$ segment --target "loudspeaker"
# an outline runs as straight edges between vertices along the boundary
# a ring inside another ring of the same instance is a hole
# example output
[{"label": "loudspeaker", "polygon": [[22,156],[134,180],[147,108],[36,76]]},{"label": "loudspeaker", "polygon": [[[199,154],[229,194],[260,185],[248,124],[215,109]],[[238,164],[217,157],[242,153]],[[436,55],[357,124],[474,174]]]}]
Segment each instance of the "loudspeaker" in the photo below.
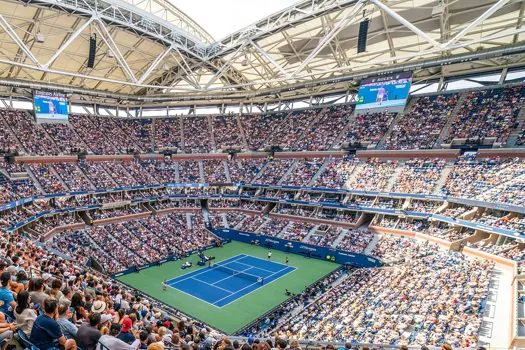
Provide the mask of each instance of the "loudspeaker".
[{"label": "loudspeaker", "polygon": [[88,68],[92,68],[94,67],[96,51],[96,45],[97,43],[96,34],[94,34],[90,37],[89,42],[89,53],[87,65]]},{"label": "loudspeaker", "polygon": [[369,19],[366,19],[361,22],[359,26],[359,30],[357,48],[357,53],[365,52],[366,50],[367,36],[369,24]]}]

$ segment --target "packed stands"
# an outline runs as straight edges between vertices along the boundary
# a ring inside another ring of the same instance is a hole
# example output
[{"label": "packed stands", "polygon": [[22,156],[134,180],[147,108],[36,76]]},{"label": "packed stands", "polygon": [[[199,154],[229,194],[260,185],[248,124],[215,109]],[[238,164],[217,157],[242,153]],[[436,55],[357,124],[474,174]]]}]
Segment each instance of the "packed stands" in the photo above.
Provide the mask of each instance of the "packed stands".
[{"label": "packed stands", "polygon": [[[358,270],[351,274],[341,283],[297,315],[281,326],[281,334],[288,332],[300,338],[329,341],[350,341],[363,343],[410,344],[421,344],[436,345],[446,341],[456,347],[464,347],[477,343],[477,333],[480,329],[484,302],[487,297],[489,280],[490,262],[470,261],[458,254],[448,254],[433,247],[426,247],[412,241],[386,237],[376,247],[375,254],[382,256],[386,260],[397,257],[399,251],[404,251],[407,258],[413,256],[395,269],[377,270]],[[452,324],[463,332],[447,332],[443,329]],[[441,308],[447,308],[448,318],[440,318]],[[422,295],[427,295],[432,299],[425,300]]]},{"label": "packed stands", "polygon": [[299,142],[294,147],[295,150],[317,151],[330,149],[341,133],[341,131],[345,129],[348,122],[349,116],[352,112],[352,107],[340,106],[338,107],[332,107],[321,110],[318,117],[311,123]]},{"label": "packed stands", "polygon": [[511,87],[507,88],[499,88],[466,92],[467,95],[457,114],[457,118],[451,126],[449,135],[447,139],[449,142],[456,138],[466,139],[480,141],[489,138],[494,138],[496,142],[506,143],[512,131],[518,127],[516,123],[518,115],[525,100],[525,89],[522,87]]},{"label": "packed stands", "polygon": [[389,182],[393,175],[398,165],[397,161],[391,161],[383,162],[375,159],[371,159],[365,164],[363,166],[352,181],[347,185],[351,188],[370,191],[381,191],[388,190]]},{"label": "packed stands", "polygon": [[363,146],[376,145],[383,139],[396,115],[396,114],[385,112],[378,112],[374,113],[356,114],[355,120],[350,126],[345,138],[344,141],[353,144],[360,144]]},{"label": "packed stands", "polygon": [[298,111],[288,114],[279,124],[274,126],[273,132],[266,141],[266,144],[270,146],[279,146],[286,150],[300,150],[299,142],[309,130],[309,126],[317,120],[322,111],[316,110],[307,110],[303,111]]},{"label": "packed stands", "polygon": [[403,167],[392,189],[393,192],[414,193],[422,193],[429,194],[434,191],[438,181],[441,177],[442,172],[446,162],[445,160],[436,159],[422,160],[415,159],[404,163]]},{"label": "packed stands", "polygon": [[213,118],[213,130],[216,147],[218,149],[225,149],[237,146],[240,147],[242,146],[242,140],[241,133],[238,126],[237,122],[237,118],[234,116],[217,116]]},{"label": "packed stands", "polygon": [[458,94],[448,94],[446,95],[437,95],[418,97],[411,110],[401,116],[394,126],[391,133],[385,141],[385,145],[387,149],[426,149],[433,148],[440,134],[456,105],[458,98]]},{"label": "packed stands", "polygon": [[183,118],[184,147],[184,151],[188,153],[208,153],[214,148],[212,144],[212,138],[209,121],[207,117],[189,117],[187,118]]},{"label": "packed stands", "polygon": [[250,150],[257,150],[264,147],[268,138],[269,138],[275,125],[279,125],[286,116],[284,113],[277,113],[273,114],[264,114],[242,115],[239,117],[247,140],[248,146]]}]

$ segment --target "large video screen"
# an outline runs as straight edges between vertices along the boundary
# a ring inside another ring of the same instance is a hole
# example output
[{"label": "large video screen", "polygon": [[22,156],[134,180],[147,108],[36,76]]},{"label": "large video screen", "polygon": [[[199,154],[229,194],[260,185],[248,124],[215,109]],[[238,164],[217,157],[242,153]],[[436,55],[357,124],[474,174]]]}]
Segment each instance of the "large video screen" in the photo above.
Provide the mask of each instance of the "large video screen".
[{"label": "large video screen", "polygon": [[34,109],[37,122],[68,122],[68,103],[67,96],[63,93],[47,91],[40,91],[36,90],[33,95],[34,101]]},{"label": "large video screen", "polygon": [[410,91],[412,72],[404,72],[402,73],[364,79],[361,83],[358,93],[358,99],[356,107],[356,110],[385,109],[390,109],[393,107],[397,107],[404,108]]}]

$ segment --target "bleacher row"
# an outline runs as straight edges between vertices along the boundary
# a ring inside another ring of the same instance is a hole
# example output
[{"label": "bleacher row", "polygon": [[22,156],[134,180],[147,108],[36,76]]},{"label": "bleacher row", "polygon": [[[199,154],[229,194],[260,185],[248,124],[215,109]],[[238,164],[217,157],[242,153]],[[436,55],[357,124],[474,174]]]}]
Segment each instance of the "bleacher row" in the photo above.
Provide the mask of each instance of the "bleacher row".
[{"label": "bleacher row", "polygon": [[0,109],[0,150],[17,150],[20,154],[35,155],[50,155],[67,154],[76,149],[84,150],[92,154],[125,154],[130,151],[145,153],[166,149],[175,149],[187,153],[207,153],[223,149],[234,148],[257,150],[269,146],[279,146],[283,149],[295,151],[299,150],[316,151],[340,148],[347,143],[373,148],[379,145],[387,149],[427,149],[451,143],[455,140],[505,145],[514,133],[513,145],[523,145],[525,124],[518,118],[525,98],[525,87],[517,86],[448,94],[414,97],[407,111],[399,116],[388,111],[350,117],[353,113],[353,105],[344,105],[299,111],[265,114],[132,119],[115,118],[91,115],[70,115],[70,124],[35,124],[27,111]]},{"label": "bleacher row", "polygon": [[[171,255],[181,255],[211,243],[212,239],[206,230],[200,214],[201,206],[197,199],[185,199],[184,195],[213,194],[238,194],[239,189],[233,190],[226,187],[194,188],[168,188],[160,187],[155,189],[104,193],[95,195],[68,196],[52,200],[46,199],[36,200],[29,204],[0,213],[0,227],[7,229],[14,223],[22,222],[38,213],[55,208],[62,209],[77,208],[75,213],[46,216],[22,228],[34,237],[47,237],[54,228],[80,224],[63,235],[67,241],[57,245],[68,248],[67,253],[76,255],[78,249],[84,257],[91,256],[82,252],[82,245],[74,247],[67,237],[70,231],[75,231],[75,237],[82,237],[81,242],[92,240],[91,253],[96,252],[102,257],[102,265],[108,272],[113,273],[132,266],[157,261]],[[350,203],[371,207],[441,215],[451,218],[522,233],[525,226],[525,218],[519,214],[502,210],[479,208],[466,205],[419,199],[390,198],[373,195],[350,195],[318,191],[260,188],[247,185],[242,187],[243,194],[255,197],[251,200],[227,199],[209,199],[207,205],[212,226],[216,228],[230,228],[323,246],[328,246],[352,252],[362,253],[372,238],[372,233],[359,229],[364,213],[349,209],[342,210],[304,205],[279,204],[272,205],[255,198],[292,199],[314,203]],[[525,257],[522,243],[514,238],[507,238],[503,241],[494,239],[494,235],[474,236],[474,230],[444,222],[377,214],[371,225],[427,234],[451,242],[458,242],[509,259],[520,261]],[[512,181],[523,166],[523,162],[516,160],[506,160],[493,173],[500,177],[496,181]],[[403,169],[400,183],[410,182],[422,189],[423,179],[414,180],[414,166],[423,164],[418,161],[409,161]],[[377,169],[375,162],[360,164],[363,173],[358,179],[370,178],[374,187],[380,176],[373,171],[383,173],[384,167]],[[430,161],[421,170],[428,181],[435,180],[434,168],[439,165],[440,161]],[[138,223],[132,229],[125,223],[113,223],[115,218],[125,222],[134,218]],[[109,245],[109,252],[127,252],[125,258],[116,253],[117,259],[107,254]],[[167,198],[171,195],[179,197],[149,202],[147,198]],[[94,223],[105,225],[94,229],[83,227]],[[110,205],[106,208],[89,209],[90,205]],[[123,238],[132,244],[122,247]],[[156,238],[155,232],[163,232],[160,238]],[[483,175],[488,175],[487,168],[482,168]],[[191,244],[182,237],[191,237]],[[130,232],[125,237],[121,237],[122,232]],[[139,199],[139,203],[131,204],[134,199]],[[472,171],[468,171],[468,175],[471,182]],[[512,168],[515,173],[508,173]],[[161,237],[170,236],[169,240]]]},{"label": "bleacher row", "polygon": [[348,188],[357,190],[397,192],[419,194],[443,194],[492,202],[523,205],[525,185],[525,162],[519,159],[477,158],[468,154],[448,163],[442,159],[412,159],[404,161],[371,159],[361,160],[353,157],[300,159],[269,159],[265,158],[233,160],[186,160],[163,159],[135,161],[110,161],[46,164],[42,163],[14,164],[0,163],[0,204],[43,193],[58,193],[173,183],[205,183],[209,184],[234,183],[277,185],[290,185],[304,187]]}]

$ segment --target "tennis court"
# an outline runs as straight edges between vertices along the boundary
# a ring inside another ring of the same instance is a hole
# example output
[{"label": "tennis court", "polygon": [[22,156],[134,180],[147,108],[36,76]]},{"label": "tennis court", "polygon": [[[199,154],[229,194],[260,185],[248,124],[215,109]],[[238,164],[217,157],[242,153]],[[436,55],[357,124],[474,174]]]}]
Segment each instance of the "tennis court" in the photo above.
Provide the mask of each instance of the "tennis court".
[{"label": "tennis court", "polygon": [[193,297],[201,300],[216,307],[222,307],[232,302],[249,294],[267,284],[271,283],[296,269],[293,267],[267,260],[243,254],[241,254],[199,270],[195,271],[189,273],[167,281],[167,285]]},{"label": "tennis court", "polygon": [[[207,266],[197,266],[200,257],[196,254],[182,260],[166,262],[160,266],[156,266],[118,277],[119,280],[193,317],[201,320],[226,333],[232,334],[289,298],[284,292],[286,289],[295,294],[301,293],[309,285],[340,266],[332,262],[309,258],[299,255],[291,255],[281,251],[274,250],[271,260],[267,259],[267,248],[234,241],[223,246],[207,250],[205,254],[215,256],[214,262],[221,265],[236,260],[245,256],[239,263],[250,265],[241,269],[239,265],[233,265],[238,272],[250,267],[259,269],[254,275],[267,278],[262,283],[240,291],[244,287],[257,282],[246,278],[231,278],[232,272],[227,275],[218,271],[211,273],[212,279],[207,272],[211,269]],[[209,284],[202,283],[192,279],[190,291],[182,290],[183,283],[176,283],[179,288],[169,287],[165,291],[162,286],[163,281],[173,284],[189,277],[199,279]],[[198,290],[213,289],[214,298],[205,299]],[[260,269],[276,272],[286,267],[285,262],[287,256],[289,260],[289,269],[270,277],[269,273]],[[180,269],[185,261],[192,262],[193,266],[187,269]],[[217,287],[228,289],[227,293],[209,285],[214,283]],[[231,296],[231,302],[228,298],[221,301],[218,300],[230,294],[236,294]],[[224,278],[231,277],[224,282],[218,282],[221,276]],[[214,302],[222,306],[212,305]],[[218,296],[223,292],[223,296]]]}]

